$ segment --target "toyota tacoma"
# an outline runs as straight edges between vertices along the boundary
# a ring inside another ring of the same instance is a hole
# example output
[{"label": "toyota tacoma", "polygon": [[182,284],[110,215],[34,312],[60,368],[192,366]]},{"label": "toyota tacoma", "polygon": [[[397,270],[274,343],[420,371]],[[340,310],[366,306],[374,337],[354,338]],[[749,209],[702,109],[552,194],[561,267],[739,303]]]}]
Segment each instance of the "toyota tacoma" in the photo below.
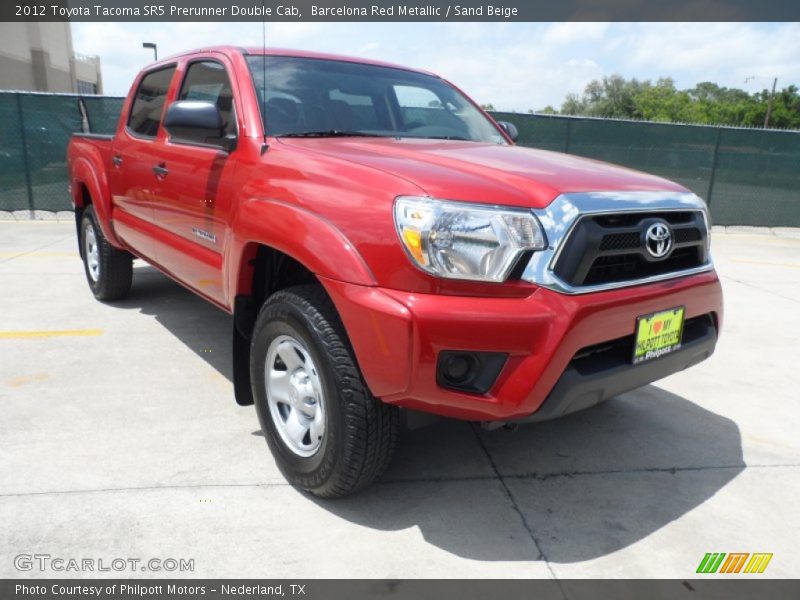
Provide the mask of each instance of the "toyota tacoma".
[{"label": "toyota tacoma", "polygon": [[432,73],[373,61],[297,51],[212,47],[165,59],[145,68],[133,82],[114,135],[75,134],[67,151],[80,252],[91,292],[101,302],[121,299],[131,290],[133,258],[141,258],[232,316],[233,387],[237,403],[254,405],[268,444],[287,481],[321,497],[344,496],[370,483],[387,467],[395,447],[401,414],[423,412],[495,425],[550,419],[586,408],[700,362],[713,353],[722,319],[722,291],[709,254],[709,216],[705,202],[682,186],[659,177],[576,156],[516,146],[517,131],[511,123],[495,121],[455,86]]}]

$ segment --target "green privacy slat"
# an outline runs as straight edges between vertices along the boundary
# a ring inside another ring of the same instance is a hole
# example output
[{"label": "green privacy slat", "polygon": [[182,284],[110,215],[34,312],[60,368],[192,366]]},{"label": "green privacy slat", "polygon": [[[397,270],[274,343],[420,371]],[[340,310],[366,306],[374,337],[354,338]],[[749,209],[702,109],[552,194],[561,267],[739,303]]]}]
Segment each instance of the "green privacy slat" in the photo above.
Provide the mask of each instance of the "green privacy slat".
[{"label": "green privacy slat", "polygon": [[69,210],[70,200],[67,187],[68,178],[66,166],[66,149],[71,133],[81,130],[81,118],[76,97],[56,95],[32,94],[24,94],[20,97],[25,133],[26,149],[33,199],[33,208],[50,211]]},{"label": "green privacy slat", "polygon": [[0,94],[0,209],[5,211],[29,209],[28,188],[26,183],[25,158],[23,135],[18,107],[18,97],[14,94]]},{"label": "green privacy slat", "polygon": [[[496,119],[512,121],[520,131],[520,145],[570,153],[612,162],[672,179],[705,198],[712,188],[710,202],[713,221],[718,224],[743,224],[773,226],[800,226],[800,132],[741,129],[505,113],[492,113]],[[2,92],[0,96],[0,211],[29,209],[28,180],[34,209],[69,210],[65,153],[70,133],[82,130],[82,118],[77,95],[14,93]],[[117,97],[84,96],[83,101],[92,133],[111,133],[115,130],[124,99]]]},{"label": "green privacy slat", "polygon": [[496,119],[514,122],[520,132],[519,145],[562,151],[615,163],[659,175],[678,182],[710,202],[713,223],[771,226],[800,226],[800,132],[716,127],[503,113],[493,113]]},{"label": "green privacy slat", "polygon": [[[67,188],[66,149],[71,133],[82,131],[82,114],[78,105],[79,95],[2,92],[0,96],[0,210],[7,211],[23,210],[31,208],[50,211],[69,210],[71,206]],[[114,133],[124,98],[86,96],[83,101],[94,133]]]},{"label": "green privacy slat", "polygon": [[754,130],[728,130],[722,129],[714,193],[714,222],[721,224],[752,224],[768,226],[800,226],[800,134],[789,132],[765,132]]}]

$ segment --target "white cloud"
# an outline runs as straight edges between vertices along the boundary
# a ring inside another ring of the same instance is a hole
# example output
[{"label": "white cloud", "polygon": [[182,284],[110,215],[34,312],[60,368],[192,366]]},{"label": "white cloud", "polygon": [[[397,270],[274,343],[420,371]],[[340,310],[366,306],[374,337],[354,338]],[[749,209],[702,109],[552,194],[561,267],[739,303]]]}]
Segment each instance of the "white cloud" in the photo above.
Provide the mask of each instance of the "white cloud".
[{"label": "white cloud", "polygon": [[[777,77],[785,85],[798,82],[800,71],[800,23],[775,24],[768,28],[752,23],[666,23],[645,25],[630,37],[629,45],[631,50],[625,62],[629,69],[655,77],[677,74],[677,79],[691,86],[690,78],[696,81],[713,81],[729,86],[756,89],[764,88],[764,81]],[[756,77],[754,84],[744,85],[747,77]]]},{"label": "white cloud", "polygon": [[542,41],[546,44],[555,44],[559,45],[577,43],[582,43],[588,41],[596,41],[602,39],[608,28],[609,24],[600,22],[562,22],[549,25],[542,36]]},{"label": "white cloud", "polygon": [[368,42],[359,47],[358,52],[359,55],[366,55],[376,51],[380,48],[380,44],[377,42]]}]

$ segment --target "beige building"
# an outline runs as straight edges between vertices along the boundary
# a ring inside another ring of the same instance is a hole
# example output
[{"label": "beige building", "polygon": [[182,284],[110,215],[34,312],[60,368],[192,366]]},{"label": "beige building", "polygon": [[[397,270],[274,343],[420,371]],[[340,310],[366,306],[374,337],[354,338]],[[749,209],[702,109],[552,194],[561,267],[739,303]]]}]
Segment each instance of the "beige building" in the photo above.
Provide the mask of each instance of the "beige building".
[{"label": "beige building", "polygon": [[1,22],[0,27],[0,90],[16,90],[92,94],[102,94],[102,77],[99,57],[78,55],[73,50],[70,23],[52,22],[23,22],[17,23]]}]

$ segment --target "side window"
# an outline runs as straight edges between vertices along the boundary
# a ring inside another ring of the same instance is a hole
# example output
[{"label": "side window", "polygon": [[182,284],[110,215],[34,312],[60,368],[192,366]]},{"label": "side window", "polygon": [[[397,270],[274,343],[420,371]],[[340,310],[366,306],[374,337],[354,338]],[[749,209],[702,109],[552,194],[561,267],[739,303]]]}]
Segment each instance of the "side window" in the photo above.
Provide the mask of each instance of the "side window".
[{"label": "side window", "polygon": [[442,102],[435,93],[429,89],[418,87],[402,85],[396,85],[394,88],[400,108],[442,108]]},{"label": "side window", "polygon": [[463,122],[452,114],[458,110],[451,102],[444,102],[430,89],[406,85],[395,85],[394,90],[406,130],[410,131],[424,127],[444,127],[461,131],[464,127]]},{"label": "side window", "polygon": [[179,96],[179,100],[196,100],[214,103],[221,113],[224,125],[224,136],[230,136],[235,135],[237,131],[232,89],[228,76],[223,65],[214,61],[202,61],[192,63],[188,69],[183,82]]},{"label": "side window", "polygon": [[161,117],[169,86],[176,68],[173,66],[148,73],[141,81],[137,90],[129,115],[128,126],[133,132],[141,136],[153,137],[157,135]]},{"label": "side window", "polygon": [[378,128],[378,120],[372,96],[344,92],[338,89],[329,90],[327,108],[332,121],[330,129],[354,130],[373,130]]}]

